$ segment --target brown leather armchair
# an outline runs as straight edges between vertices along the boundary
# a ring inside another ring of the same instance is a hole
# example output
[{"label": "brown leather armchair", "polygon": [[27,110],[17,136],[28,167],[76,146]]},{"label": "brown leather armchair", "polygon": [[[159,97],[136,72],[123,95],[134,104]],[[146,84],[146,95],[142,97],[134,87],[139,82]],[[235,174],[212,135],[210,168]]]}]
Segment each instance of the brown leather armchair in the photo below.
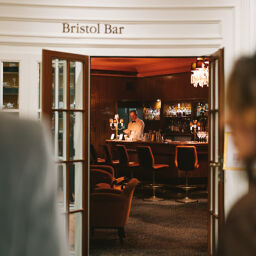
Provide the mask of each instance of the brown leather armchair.
[{"label": "brown leather armchair", "polygon": [[125,236],[125,232],[124,228],[128,221],[134,192],[135,188],[139,181],[135,178],[131,179],[123,190],[119,190],[103,188],[91,193],[90,208],[90,222],[91,234],[93,234],[95,229],[102,228],[109,228],[118,229],[118,233],[121,244]]},{"label": "brown leather armchair", "polygon": [[108,172],[104,170],[100,169],[91,169],[90,172],[90,186],[91,192],[98,188],[99,187],[111,188],[113,183],[113,176]]},{"label": "brown leather armchair", "polygon": [[114,172],[114,168],[112,166],[108,165],[90,165],[90,169],[92,170],[93,169],[99,169],[109,172],[111,174],[113,178],[115,177]]},{"label": "brown leather armchair", "polygon": [[121,186],[124,181],[124,177],[121,177],[116,179],[114,175],[114,169],[112,166],[104,165],[91,165],[90,168],[90,183],[91,191],[95,190],[96,189],[104,187],[105,188],[109,188],[113,187],[117,188],[119,185],[119,190],[121,189],[120,184]]}]

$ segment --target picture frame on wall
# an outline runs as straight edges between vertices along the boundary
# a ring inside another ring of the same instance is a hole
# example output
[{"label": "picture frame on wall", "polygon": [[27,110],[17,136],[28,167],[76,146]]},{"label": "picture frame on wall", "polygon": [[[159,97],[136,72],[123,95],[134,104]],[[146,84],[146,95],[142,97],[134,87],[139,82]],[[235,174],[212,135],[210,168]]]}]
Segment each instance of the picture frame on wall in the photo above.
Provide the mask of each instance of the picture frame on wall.
[{"label": "picture frame on wall", "polygon": [[240,160],[239,162],[238,154],[237,150],[234,144],[232,133],[233,132],[225,132],[224,137],[224,147],[223,166],[223,170],[236,170],[241,171],[245,170],[245,169],[242,162]]}]

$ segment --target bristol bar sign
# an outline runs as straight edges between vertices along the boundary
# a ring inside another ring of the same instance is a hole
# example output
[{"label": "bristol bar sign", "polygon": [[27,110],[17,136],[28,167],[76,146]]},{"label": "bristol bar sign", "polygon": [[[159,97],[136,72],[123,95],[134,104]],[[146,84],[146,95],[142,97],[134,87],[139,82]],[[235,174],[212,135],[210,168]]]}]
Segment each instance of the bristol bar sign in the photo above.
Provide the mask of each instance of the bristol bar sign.
[{"label": "bristol bar sign", "polygon": [[75,24],[66,23],[62,23],[62,33],[69,34],[123,34],[125,27],[123,26],[119,26],[111,24],[103,24],[99,23],[94,25],[85,25],[77,23]]}]

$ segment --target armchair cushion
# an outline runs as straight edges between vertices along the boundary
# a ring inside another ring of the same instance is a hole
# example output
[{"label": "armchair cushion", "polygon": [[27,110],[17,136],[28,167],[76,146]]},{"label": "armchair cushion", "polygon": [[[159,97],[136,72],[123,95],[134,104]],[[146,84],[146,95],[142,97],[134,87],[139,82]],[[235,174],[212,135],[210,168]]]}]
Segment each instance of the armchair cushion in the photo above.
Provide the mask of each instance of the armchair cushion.
[{"label": "armchair cushion", "polygon": [[101,186],[97,187],[94,191],[94,192],[101,193],[108,193],[121,194],[122,192],[122,190],[120,189],[113,188],[105,186],[106,187],[102,186],[102,187]]},{"label": "armchair cushion", "polygon": [[111,187],[113,180],[113,179],[112,175],[108,172],[103,170],[97,169],[91,169],[90,174],[90,183],[92,190],[96,187],[97,184],[102,183],[109,184]]},{"label": "armchair cushion", "polygon": [[102,190],[91,193],[90,218],[90,223],[92,227],[111,227],[115,228],[122,227],[127,223],[129,217],[132,200],[133,195],[135,188],[138,183],[138,179],[131,179],[124,190],[117,192],[115,189],[111,190]]},{"label": "armchair cushion", "polygon": [[90,169],[98,169],[109,172],[112,176],[113,178],[114,176],[114,168],[112,166],[106,165],[92,165],[91,164]]}]

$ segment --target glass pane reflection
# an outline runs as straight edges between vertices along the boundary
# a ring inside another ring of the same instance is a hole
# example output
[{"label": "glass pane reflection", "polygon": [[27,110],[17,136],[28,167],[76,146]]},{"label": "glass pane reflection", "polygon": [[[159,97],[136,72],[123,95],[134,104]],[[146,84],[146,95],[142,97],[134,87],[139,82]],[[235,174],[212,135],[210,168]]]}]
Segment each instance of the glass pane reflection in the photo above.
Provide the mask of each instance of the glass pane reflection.
[{"label": "glass pane reflection", "polygon": [[61,212],[65,212],[65,202],[66,194],[65,196],[66,186],[66,165],[64,164],[59,164],[57,167],[57,201]]},{"label": "glass pane reflection", "polygon": [[53,113],[52,120],[52,135],[54,142],[54,149],[55,157],[60,160],[66,160],[66,113],[64,112],[57,112],[57,111]]},{"label": "glass pane reflection", "polygon": [[55,59],[52,62],[52,107],[57,109],[61,109],[66,108],[66,103],[67,73],[67,61],[63,60]]},{"label": "glass pane reflection", "polygon": [[83,139],[82,141],[83,135],[83,114],[79,112],[71,112],[70,115],[70,159],[82,159],[83,153]]},{"label": "glass pane reflection", "polygon": [[70,193],[69,197],[70,203],[70,210],[73,210],[82,209],[82,173],[83,175],[82,168],[82,163],[78,162],[79,163],[70,163],[69,166],[69,189]]},{"label": "glass pane reflection", "polygon": [[81,62],[70,62],[70,109],[82,109],[83,107],[83,63]]}]

